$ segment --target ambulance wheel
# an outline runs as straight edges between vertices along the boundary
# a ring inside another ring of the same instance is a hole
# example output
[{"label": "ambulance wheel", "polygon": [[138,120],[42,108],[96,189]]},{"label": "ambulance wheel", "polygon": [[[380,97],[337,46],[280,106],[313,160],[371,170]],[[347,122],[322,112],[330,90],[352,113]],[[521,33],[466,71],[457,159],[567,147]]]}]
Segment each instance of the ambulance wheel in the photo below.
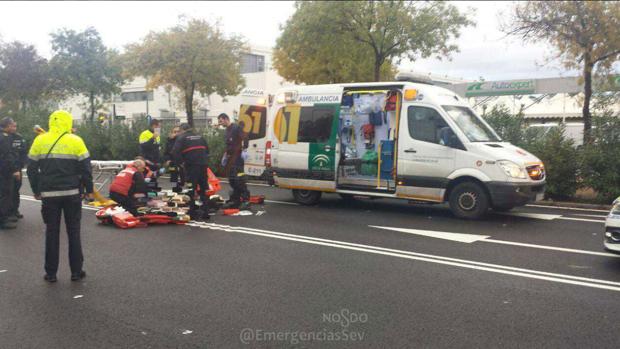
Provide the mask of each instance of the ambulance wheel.
[{"label": "ambulance wheel", "polygon": [[474,182],[462,182],[464,183],[457,184],[450,193],[449,202],[452,213],[459,218],[468,219],[477,219],[483,216],[488,210],[490,201],[487,194],[482,186]]},{"label": "ambulance wheel", "polygon": [[293,189],[293,195],[294,199],[299,203],[303,205],[316,205],[320,200],[322,192],[309,190]]}]

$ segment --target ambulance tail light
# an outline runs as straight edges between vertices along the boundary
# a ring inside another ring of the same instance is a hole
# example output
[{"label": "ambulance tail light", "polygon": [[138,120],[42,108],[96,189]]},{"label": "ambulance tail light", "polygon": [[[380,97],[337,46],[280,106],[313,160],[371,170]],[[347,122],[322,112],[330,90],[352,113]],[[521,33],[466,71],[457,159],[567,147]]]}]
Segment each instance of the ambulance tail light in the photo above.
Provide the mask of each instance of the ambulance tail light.
[{"label": "ambulance tail light", "polygon": [[270,167],[272,163],[271,158],[271,153],[272,143],[271,141],[267,141],[266,143],[265,150],[265,165],[266,167]]}]

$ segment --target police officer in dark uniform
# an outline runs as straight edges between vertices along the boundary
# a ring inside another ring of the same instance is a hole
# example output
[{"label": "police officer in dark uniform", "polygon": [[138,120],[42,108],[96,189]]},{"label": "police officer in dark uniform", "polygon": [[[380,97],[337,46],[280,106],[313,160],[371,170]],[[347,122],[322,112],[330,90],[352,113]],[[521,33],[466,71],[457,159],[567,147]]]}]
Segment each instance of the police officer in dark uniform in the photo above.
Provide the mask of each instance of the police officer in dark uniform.
[{"label": "police officer in dark uniform", "polygon": [[0,209],[0,229],[14,229],[17,227],[16,218],[11,216],[13,212],[13,189],[15,180],[21,180],[21,172],[19,168],[18,160],[15,152],[12,146],[12,138],[8,131],[15,124],[13,120],[7,117],[0,120]]},{"label": "police officer in dark uniform", "polygon": [[[190,208],[190,216],[194,219],[209,219],[208,211],[209,205],[209,201],[205,194],[208,189],[208,146],[206,141],[202,135],[196,134],[189,124],[185,123],[181,125],[181,134],[177,136],[172,152],[174,160],[178,164],[183,164],[187,179],[192,186],[193,193]],[[201,207],[194,202],[199,197],[203,207]],[[197,194],[196,191],[199,186],[200,190]]]},{"label": "police officer in dark uniform", "polygon": [[[27,143],[23,137],[17,132],[17,124],[13,121],[7,130],[11,138],[13,151],[14,151],[19,169],[21,175],[21,169],[24,169],[28,161],[28,148]],[[21,219],[24,216],[19,212],[20,200],[20,189],[22,185],[22,178],[20,174],[19,178],[14,178],[13,197],[11,216]]]},{"label": "police officer in dark uniform", "polygon": [[243,125],[231,123],[230,119],[227,114],[223,113],[218,116],[218,121],[219,125],[226,127],[225,142],[226,140],[226,149],[222,163],[225,167],[225,172],[228,173],[229,183],[233,190],[229,200],[225,207],[232,208],[247,208],[249,201],[250,193],[247,187],[246,180],[246,176],[244,172],[244,159],[249,143],[248,139],[243,131]]}]

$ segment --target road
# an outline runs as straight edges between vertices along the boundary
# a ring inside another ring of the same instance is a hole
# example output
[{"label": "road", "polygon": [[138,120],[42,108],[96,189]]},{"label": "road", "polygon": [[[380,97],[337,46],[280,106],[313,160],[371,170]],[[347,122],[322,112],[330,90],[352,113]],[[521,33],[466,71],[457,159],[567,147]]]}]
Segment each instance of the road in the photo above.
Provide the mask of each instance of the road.
[{"label": "road", "polygon": [[602,250],[604,212],[524,206],[509,214],[491,214],[482,221],[465,221],[454,218],[444,206],[411,205],[403,201],[381,200],[344,201],[335,195],[325,195],[319,206],[307,207],[294,204],[289,191],[263,186],[250,186],[251,192],[268,196],[265,205],[254,208],[263,215],[229,217],[217,216],[209,223],[124,230],[98,225],[91,207],[83,209],[82,234],[87,278],[82,283],[71,283],[66,257],[66,239],[63,235],[59,283],[49,285],[42,280],[44,229],[40,216],[40,205],[25,188],[21,211],[27,216],[16,230],[0,232],[0,341],[2,348],[232,348],[245,347],[272,348],[303,347],[320,348],[505,347],[617,348],[620,317],[620,258]]}]

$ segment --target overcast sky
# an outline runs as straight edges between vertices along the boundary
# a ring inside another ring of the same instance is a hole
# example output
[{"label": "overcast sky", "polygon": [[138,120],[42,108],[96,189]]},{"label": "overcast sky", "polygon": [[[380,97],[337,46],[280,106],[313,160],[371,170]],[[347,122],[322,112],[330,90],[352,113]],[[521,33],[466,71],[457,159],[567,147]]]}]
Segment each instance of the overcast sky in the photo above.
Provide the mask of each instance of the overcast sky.
[{"label": "overcast sky", "polygon": [[[0,2],[0,38],[4,41],[18,40],[35,45],[42,56],[49,58],[51,54],[50,33],[62,27],[80,30],[92,25],[99,31],[106,45],[120,49],[125,45],[139,40],[152,30],[163,30],[176,24],[179,15],[185,14],[193,17],[213,20],[220,19],[223,28],[226,32],[244,35],[250,44],[269,47],[273,47],[280,31],[280,27],[294,11],[293,2],[70,2]],[[402,62],[401,68],[472,80],[482,77],[488,80],[563,76],[576,75],[562,69],[558,63],[544,64],[551,51],[546,45],[524,44],[513,38],[508,38],[499,30],[500,12],[508,13],[512,4],[508,2],[454,2],[463,11],[471,7],[477,10],[474,20],[478,26],[465,29],[458,41],[460,52],[453,54],[452,61],[429,59],[413,62]]]}]

